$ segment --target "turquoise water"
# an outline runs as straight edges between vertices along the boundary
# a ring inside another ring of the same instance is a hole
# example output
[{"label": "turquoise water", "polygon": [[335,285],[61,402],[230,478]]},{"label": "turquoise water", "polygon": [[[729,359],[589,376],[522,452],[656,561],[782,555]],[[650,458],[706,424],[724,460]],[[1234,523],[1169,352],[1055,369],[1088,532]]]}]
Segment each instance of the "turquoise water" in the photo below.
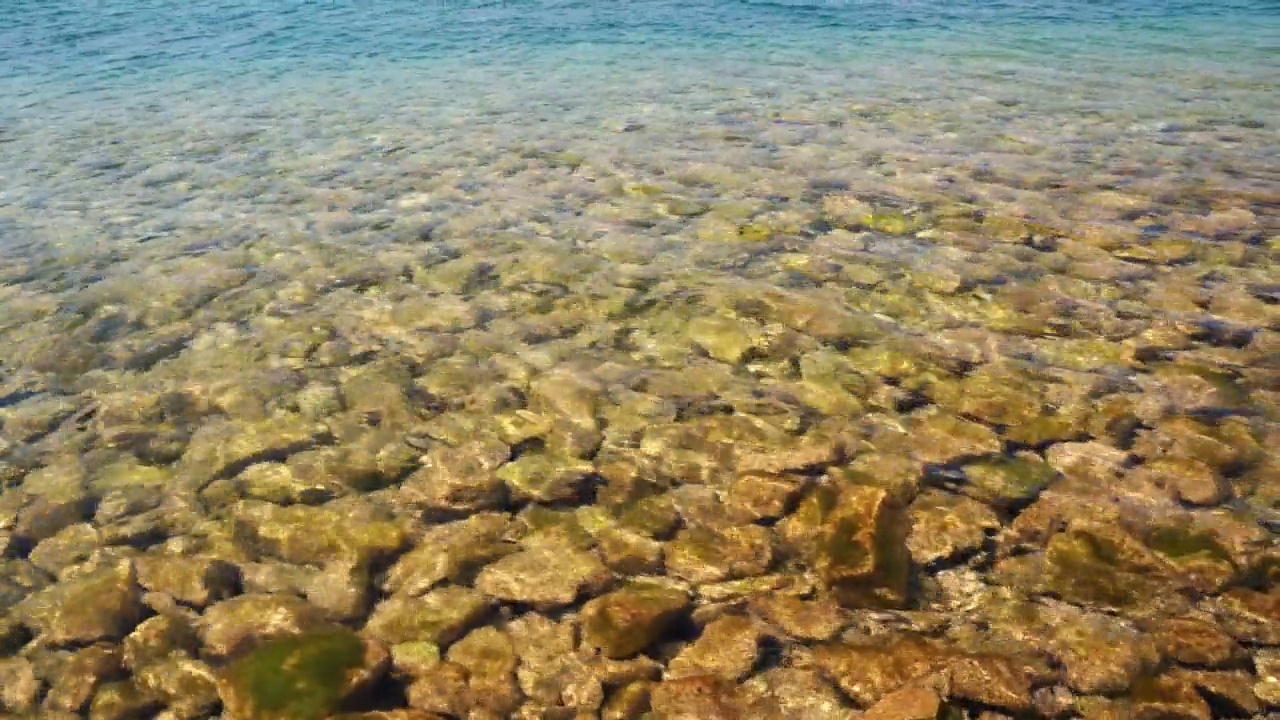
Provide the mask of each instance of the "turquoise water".
[{"label": "turquoise water", "polygon": [[[1046,169],[1067,174],[1091,173],[1102,149],[1199,165],[1232,164],[1231,184],[1271,182],[1275,159],[1280,15],[1270,2],[765,2],[708,0],[689,3],[390,2],[176,3],[17,2],[0,25],[0,161],[6,183],[0,213],[32,234],[58,220],[57,203],[87,202],[134,216],[142,196],[121,191],[146,172],[282,177],[340,145],[366,143],[371,154],[386,146],[520,152],[531,146],[604,152],[623,164],[722,161],[728,151],[743,162],[787,162],[779,154],[829,151],[830,166],[811,170],[840,173],[841,153],[896,150],[935,162],[981,163],[995,137],[1012,137],[1048,150]],[[754,138],[752,148],[700,141],[696,136],[732,124]],[[856,105],[893,118],[889,123],[853,123],[831,130]],[[60,233],[59,243],[121,232],[100,222]],[[768,119],[782,112],[822,121],[804,132]],[[363,163],[343,149],[352,173],[378,171],[371,155]],[[1197,133],[1238,133],[1209,151]],[[619,135],[601,127],[644,123],[644,133]],[[128,155],[129,163],[106,172],[104,157]],[[242,199],[206,202],[217,213]],[[462,166],[484,170],[489,164],[455,157]],[[36,218],[21,209],[33,203],[46,211]],[[164,182],[141,193],[164,197]],[[791,134],[780,146],[768,133]]]}]

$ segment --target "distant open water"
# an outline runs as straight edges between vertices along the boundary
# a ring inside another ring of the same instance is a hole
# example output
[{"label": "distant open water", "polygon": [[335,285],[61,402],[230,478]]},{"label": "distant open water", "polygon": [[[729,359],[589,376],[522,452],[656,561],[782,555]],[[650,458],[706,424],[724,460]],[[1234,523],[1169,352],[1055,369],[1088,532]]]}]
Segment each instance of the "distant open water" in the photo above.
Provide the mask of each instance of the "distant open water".
[{"label": "distant open water", "polygon": [[[455,153],[518,151],[522,142],[607,149],[636,163],[657,152],[656,165],[723,159],[722,151],[686,132],[726,115],[811,112],[838,120],[845,108],[868,103],[896,106],[913,118],[882,133],[923,152],[960,157],[1001,131],[1055,148],[1075,141],[1087,155],[1106,137],[1195,127],[1195,122],[1242,123],[1255,131],[1230,147],[1262,168],[1243,172],[1256,183],[1277,155],[1274,127],[1280,107],[1280,6],[1272,0],[1198,2],[1039,0],[717,0],[614,2],[591,0],[422,1],[94,0],[10,0],[0,21],[0,244],[100,242],[119,228],[83,218],[85,208],[137,220],[129,238],[175,222],[155,208],[244,215],[205,191],[203,207],[160,193],[187,170],[165,166],[170,160],[208,170],[208,143],[218,146],[224,173],[251,177],[315,171],[306,155],[352,141]],[[643,119],[651,128],[646,140],[623,142],[601,131],[601,123],[625,126]],[[993,101],[1018,110],[1008,121],[982,108]],[[139,187],[122,190],[121,180],[142,177]],[[286,170],[278,166],[282,154],[298,156]],[[107,156],[130,161],[118,173]],[[190,187],[215,180],[195,173]],[[1075,130],[1091,124],[1095,128],[1083,140]]]}]

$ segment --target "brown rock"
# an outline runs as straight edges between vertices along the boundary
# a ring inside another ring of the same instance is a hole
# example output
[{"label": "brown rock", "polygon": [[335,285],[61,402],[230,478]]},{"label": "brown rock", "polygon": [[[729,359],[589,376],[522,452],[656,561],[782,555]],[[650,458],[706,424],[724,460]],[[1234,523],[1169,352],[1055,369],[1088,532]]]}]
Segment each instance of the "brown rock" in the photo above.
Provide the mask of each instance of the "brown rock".
[{"label": "brown rock", "polygon": [[473,708],[474,702],[468,682],[469,674],[465,667],[452,662],[442,662],[427,673],[415,679],[407,691],[408,704],[415,709],[445,715],[451,717],[469,717],[468,713]]},{"label": "brown rock", "polygon": [[1052,536],[1044,555],[1046,570],[1043,587],[1067,600],[1115,608],[1131,607],[1171,594],[1170,568],[1142,544],[1117,526],[1091,522],[1076,522],[1065,532]]},{"label": "brown rock", "polygon": [[804,488],[804,479],[796,476],[757,473],[740,473],[729,487],[727,503],[739,509],[752,520],[781,518],[790,510]]},{"label": "brown rock", "polygon": [[696,584],[713,583],[731,579],[758,575],[767,571],[773,561],[773,537],[770,529],[756,525],[745,525],[716,530],[703,527],[686,528],[678,532],[675,538],[666,545],[665,558],[668,573]]},{"label": "brown rock", "polygon": [[401,557],[388,572],[384,587],[391,592],[412,595],[421,595],[444,581],[457,582],[468,578],[487,563],[514,552],[515,548],[501,539],[511,526],[509,516],[497,513],[479,513],[460,521],[430,527],[417,542],[413,550]]},{"label": "brown rock", "polygon": [[1142,678],[1135,682],[1131,690],[1131,716],[1137,720],[1208,720],[1212,717],[1208,705],[1189,681],[1175,677],[1163,676]]},{"label": "brown rock", "polygon": [[987,537],[1000,527],[999,521],[991,509],[975,500],[938,491],[932,491],[919,496],[909,510],[911,529],[907,542],[913,561],[920,566],[973,552],[981,548]]},{"label": "brown rock", "polygon": [[697,676],[665,681],[653,688],[651,696],[652,709],[664,720],[741,720],[746,717],[740,690],[735,683],[710,676]]},{"label": "brown rock", "polygon": [[473,631],[450,647],[447,657],[448,662],[455,663],[467,670],[470,695],[475,703],[496,713],[504,716],[513,711],[521,702],[522,696],[516,683],[515,672],[518,659],[510,639],[505,634],[493,627],[482,627]]},{"label": "brown rock", "polygon": [[1224,710],[1231,715],[1240,716],[1255,716],[1263,712],[1264,706],[1254,693],[1255,677],[1243,670],[1231,671],[1209,671],[1176,669],[1168,673],[1169,678],[1192,684],[1217,712]]},{"label": "brown rock", "polygon": [[44,707],[50,710],[72,712],[80,712],[89,703],[100,684],[108,681],[122,679],[124,672],[119,651],[105,646],[94,646],[77,651],[61,667],[44,702]]},{"label": "brown rock", "polygon": [[711,675],[723,679],[739,681],[747,675],[755,664],[763,634],[748,617],[729,615],[713,621],[705,627],[697,640],[686,648],[670,662],[667,671],[667,678],[677,678],[701,675]]},{"label": "brown rock", "polygon": [[[118,681],[104,684],[96,693],[89,707],[88,717],[92,720],[143,720],[154,716],[162,707],[162,703],[141,689],[133,681]],[[186,717],[171,709],[168,714],[175,717]]]},{"label": "brown rock", "polygon": [[174,655],[166,660],[151,664],[134,672],[134,684],[147,697],[159,701],[168,706],[168,711],[179,718],[199,718],[211,712],[218,705],[217,674],[208,664],[192,658]]},{"label": "brown rock", "polygon": [[983,425],[941,412],[925,416],[913,424],[911,431],[913,439],[912,449],[922,463],[937,464],[953,462],[970,457],[997,454],[1001,449],[1000,440],[993,430]]},{"label": "brown rock", "polygon": [[913,681],[921,679],[944,670],[949,659],[943,650],[922,639],[906,636],[872,645],[857,645],[845,643],[823,645],[813,649],[813,662],[856,703],[863,707],[873,706],[890,693]]},{"label": "brown rock", "polygon": [[601,720],[639,720],[648,710],[651,703],[651,693],[655,683],[647,681],[636,681],[622,686],[610,694],[601,712]]},{"label": "brown rock", "polygon": [[1136,471],[1144,480],[1165,488],[1178,500],[1194,505],[1208,506],[1220,504],[1231,497],[1231,486],[1210,465],[1194,459],[1174,457],[1161,457],[1150,461]]},{"label": "brown rock", "polygon": [[376,710],[369,712],[348,712],[330,717],[330,720],[445,720],[444,715],[437,715],[432,712],[426,712],[419,710]]},{"label": "brown rock", "polygon": [[906,603],[912,562],[905,541],[910,529],[909,518],[900,504],[886,490],[870,487],[848,486],[838,489],[823,485],[805,499],[795,513],[785,520],[780,530],[790,546],[813,564],[823,582],[841,604],[851,607],[899,607]]},{"label": "brown rock", "polygon": [[1265,593],[1245,588],[1234,588],[1204,603],[1206,608],[1212,611],[1219,621],[1223,629],[1242,642],[1270,645],[1280,645],[1280,586]]},{"label": "brown rock", "polygon": [[761,717],[792,718],[803,718],[807,720],[852,720],[856,715],[835,687],[813,670],[789,668],[775,668],[753,676],[743,683],[741,691],[744,703],[751,709],[768,709],[773,715],[762,714]]},{"label": "brown rock", "polygon": [[1215,668],[1229,665],[1243,659],[1243,650],[1230,636],[1213,623],[1193,618],[1179,618],[1157,621],[1151,629],[1157,646],[1163,655],[1179,663]]},{"label": "brown rock", "polygon": [[501,507],[507,499],[507,486],[494,474],[498,467],[510,457],[510,449],[500,442],[478,440],[456,448],[441,444],[433,446],[424,457],[423,466],[400,485],[399,499],[402,503],[432,511],[472,513]]},{"label": "brown rock", "polygon": [[951,696],[1016,713],[1028,712],[1032,707],[1031,685],[1028,677],[1012,662],[1004,658],[988,656],[957,657],[948,663]]},{"label": "brown rock", "polygon": [[1254,695],[1265,705],[1270,708],[1280,708],[1280,651],[1274,650],[1259,650],[1254,652],[1254,663],[1257,673],[1257,682],[1253,687]]},{"label": "brown rock", "polygon": [[618,573],[631,576],[655,574],[662,568],[664,559],[664,547],[662,543],[651,539],[640,533],[622,527],[609,527],[601,530],[596,537],[601,554],[609,568]]},{"label": "brown rock", "polygon": [[820,598],[808,600],[789,595],[771,593],[760,596],[751,602],[752,609],[768,622],[774,625],[788,635],[801,640],[824,641],[832,639],[849,621],[848,613],[830,598]]},{"label": "brown rock", "polygon": [[53,536],[41,541],[30,553],[29,558],[34,565],[48,572],[56,574],[69,567],[85,560],[99,547],[103,544],[100,532],[89,523],[79,523],[62,529]]},{"label": "brown rock", "polygon": [[1081,614],[1076,611],[1065,611],[1060,615],[1051,619],[1048,642],[1051,651],[1065,664],[1065,679],[1071,690],[1084,694],[1120,693],[1126,691],[1135,679],[1158,664],[1159,654],[1152,640],[1121,620],[1100,614]]},{"label": "brown rock", "polygon": [[922,685],[917,685],[904,688],[888,694],[863,714],[863,720],[937,720],[942,709],[942,702],[936,691]]}]

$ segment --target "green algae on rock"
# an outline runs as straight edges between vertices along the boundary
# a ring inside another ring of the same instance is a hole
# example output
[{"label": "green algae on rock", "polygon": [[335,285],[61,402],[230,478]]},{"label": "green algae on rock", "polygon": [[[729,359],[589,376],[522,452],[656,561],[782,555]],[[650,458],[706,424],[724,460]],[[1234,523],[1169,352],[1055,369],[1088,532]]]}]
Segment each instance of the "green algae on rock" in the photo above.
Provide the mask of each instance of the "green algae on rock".
[{"label": "green algae on rock", "polygon": [[235,661],[225,669],[219,680],[218,690],[227,712],[233,717],[243,720],[322,720],[337,710],[342,702],[377,679],[387,666],[386,652],[348,630],[336,629],[271,641]]},{"label": "green algae on rock", "polygon": [[636,582],[631,585],[589,601],[584,607],[582,613],[583,642],[586,646],[598,648],[608,657],[622,659],[639,653],[655,641],[689,609],[690,597],[682,590],[655,583]]}]

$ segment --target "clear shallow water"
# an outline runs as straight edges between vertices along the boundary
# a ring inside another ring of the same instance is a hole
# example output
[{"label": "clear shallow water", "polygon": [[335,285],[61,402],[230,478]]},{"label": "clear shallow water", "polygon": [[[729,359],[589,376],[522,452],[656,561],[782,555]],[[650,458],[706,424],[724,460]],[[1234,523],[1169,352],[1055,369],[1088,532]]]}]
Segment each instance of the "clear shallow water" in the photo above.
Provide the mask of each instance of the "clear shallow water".
[{"label": "clear shallow water", "polygon": [[[957,647],[985,653],[1032,645],[1070,670],[1035,684],[1114,696],[1132,677],[1082,684],[1090,657],[1137,643],[1127,623],[1184,614],[1192,602],[1254,651],[1280,638],[1232,614],[1236,595],[1273,588],[1280,474],[1263,449],[1279,443],[1280,13],[1272,2],[377,2],[17,2],[6,4],[0,35],[0,556],[44,577],[132,553],[223,556],[243,571],[245,591],[302,595],[356,625],[399,587],[361,569],[286,582],[344,561],[242,541],[391,516],[415,539],[439,522],[486,510],[509,515],[508,537],[535,548],[546,512],[616,514],[647,493],[678,505],[681,528],[621,559],[592,544],[620,582],[632,575],[665,574],[690,592],[704,622],[740,591],[717,583],[768,574],[761,587],[846,605],[849,632],[882,622],[816,568],[826,561],[789,535],[786,518],[813,488],[886,484],[910,512],[909,562],[911,591],[871,572],[890,605],[944,614]],[[1051,466],[1052,482],[1012,499],[978,487],[984,466],[1014,455]],[[1142,557],[1122,572],[1091,556],[1063,571],[1064,552],[1096,535]],[[1169,535],[1195,531],[1230,567],[1184,567]],[[1044,627],[1017,626],[1000,608],[1064,597]],[[264,528],[267,503],[317,509],[292,528]],[[517,613],[539,604],[490,582],[458,576]],[[786,669],[804,673],[811,639],[780,633]],[[368,459],[315,474],[309,445]],[[691,561],[694,530],[722,538],[727,556]],[[1106,636],[1107,648],[1065,653],[1066,637]],[[831,707],[868,706],[875,699],[847,686]],[[553,585],[566,574],[531,562],[531,583]],[[0,587],[0,612],[39,583]],[[693,635],[686,627],[657,657],[664,661]],[[30,632],[50,629],[16,610]]]}]

